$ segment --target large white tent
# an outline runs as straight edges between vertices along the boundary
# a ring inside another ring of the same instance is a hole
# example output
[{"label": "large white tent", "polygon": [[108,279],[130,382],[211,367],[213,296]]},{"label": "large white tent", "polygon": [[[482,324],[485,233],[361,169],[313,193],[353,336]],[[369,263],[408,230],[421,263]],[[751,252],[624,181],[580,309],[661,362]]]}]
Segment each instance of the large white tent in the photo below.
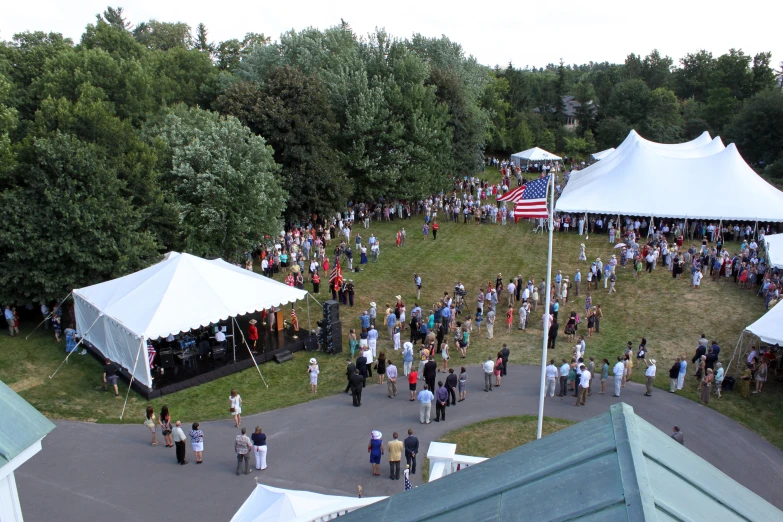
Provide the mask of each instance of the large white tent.
[{"label": "large white tent", "polygon": [[765,236],[764,239],[770,263],[770,267],[775,268],[783,268],[783,234],[771,234]]},{"label": "large white tent", "polygon": [[233,317],[287,304],[306,297],[307,292],[283,284],[263,276],[227,263],[221,259],[207,260],[187,254],[171,252],[164,260],[147,268],[120,278],[73,291],[74,303],[78,332],[105,356],[134,374],[134,379],[152,389],[152,379],[146,353],[139,358],[140,349],[147,341],[166,337]]},{"label": "large white tent", "polygon": [[528,162],[533,161],[552,161],[561,160],[562,158],[538,147],[536,147],[510,155],[512,162],[519,166],[522,161]]},{"label": "large white tent", "polygon": [[760,221],[783,221],[783,193],[765,181],[753,171],[741,157],[734,144],[724,147],[719,138],[712,139],[706,133],[691,142],[673,145],[651,143],[632,131],[615,152],[605,159],[573,174],[556,204],[556,211],[563,212],[635,215],[702,219]]},{"label": "large white tent", "polygon": [[360,498],[319,494],[306,491],[288,490],[257,484],[255,489],[232,518],[230,522],[306,522],[331,520],[354,510],[382,500],[388,497],[372,497]]}]

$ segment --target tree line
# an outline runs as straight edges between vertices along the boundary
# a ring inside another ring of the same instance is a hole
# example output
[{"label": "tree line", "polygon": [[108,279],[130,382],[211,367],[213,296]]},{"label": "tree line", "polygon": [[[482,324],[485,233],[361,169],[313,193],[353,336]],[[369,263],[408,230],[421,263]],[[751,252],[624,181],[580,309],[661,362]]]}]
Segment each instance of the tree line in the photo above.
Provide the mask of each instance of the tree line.
[{"label": "tree line", "polygon": [[[274,42],[264,34],[250,33],[243,38],[212,43],[206,27],[152,20],[132,25],[121,8],[108,8],[87,26],[78,43],[56,33],[24,32],[0,43],[0,240],[0,301],[22,303],[53,299],[73,289],[141,269],[170,249],[235,260],[268,236],[280,233],[284,223],[338,210],[350,199],[411,198],[449,187],[451,176],[480,172],[485,154],[504,155],[536,145],[576,156],[618,144],[632,127],[652,140],[671,142],[690,138],[706,130],[736,140],[746,158],[783,172],[783,102],[768,52],[749,57],[737,50],[716,58],[703,51],[684,57],[678,67],[655,51],[644,58],[630,55],[624,64],[549,65],[543,68],[488,67],[465,55],[460,45],[444,37],[398,39],[381,30],[359,37],[346,21],[326,30],[289,31]],[[565,129],[563,97],[570,94],[579,103],[576,129]]]}]

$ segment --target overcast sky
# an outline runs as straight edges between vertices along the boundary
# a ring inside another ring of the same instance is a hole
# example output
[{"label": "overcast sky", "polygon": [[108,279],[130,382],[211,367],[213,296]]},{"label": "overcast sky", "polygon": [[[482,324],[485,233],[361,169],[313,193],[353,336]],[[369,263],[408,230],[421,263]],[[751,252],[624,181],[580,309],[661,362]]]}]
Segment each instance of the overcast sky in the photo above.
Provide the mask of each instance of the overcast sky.
[{"label": "overcast sky", "polygon": [[[241,38],[247,32],[263,33],[277,39],[282,32],[312,26],[323,29],[338,24],[341,18],[347,21],[358,34],[365,34],[380,26],[396,37],[408,37],[415,33],[434,37],[445,35],[462,45],[465,52],[487,65],[543,66],[563,59],[567,64],[605,61],[622,62],[630,52],[645,55],[655,48],[677,60],[685,54],[703,48],[718,56],[734,46],[751,55],[761,51],[772,51],[775,68],[783,58],[783,39],[777,33],[776,25],[783,14],[783,2],[772,0],[746,0],[742,2],[697,2],[693,0],[659,0],[655,2],[638,2],[614,0],[596,0],[592,2],[569,0],[531,2],[500,0],[493,2],[469,2],[462,0],[399,0],[391,2],[369,2],[365,0],[301,0],[297,1],[231,0],[220,2],[200,0],[116,0],[132,23],[154,19],[167,22],[185,22],[195,29],[199,22],[206,23],[211,41]],[[105,9],[108,0],[10,0],[4,3],[0,17],[0,39],[9,39],[17,32],[38,30],[59,32],[77,41],[86,25]]]}]

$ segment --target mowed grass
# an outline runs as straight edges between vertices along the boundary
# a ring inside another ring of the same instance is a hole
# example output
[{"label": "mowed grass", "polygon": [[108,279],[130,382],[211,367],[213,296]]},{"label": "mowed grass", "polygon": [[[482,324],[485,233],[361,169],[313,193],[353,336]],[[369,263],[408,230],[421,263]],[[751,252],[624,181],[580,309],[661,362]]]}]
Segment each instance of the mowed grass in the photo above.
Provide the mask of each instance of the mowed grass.
[{"label": "mowed grass", "polygon": [[[457,444],[457,454],[491,458],[532,441],[536,439],[537,425],[537,416],[518,416],[502,417],[471,424],[444,434],[438,441]],[[542,425],[542,436],[547,436],[571,425],[572,421],[563,419],[544,417]],[[422,471],[424,480],[428,481],[429,460],[425,459]]]},{"label": "mowed grass", "polygon": [[[395,304],[394,295],[401,294],[410,312],[417,297],[412,273],[418,272],[424,280],[420,304],[426,311],[446,292],[452,292],[458,280],[467,288],[467,309],[474,315],[476,294],[501,272],[505,283],[518,274],[541,281],[546,271],[547,236],[533,234],[527,220],[511,226],[450,223],[441,215],[438,239],[423,240],[421,218],[372,224],[369,230],[355,228],[366,241],[371,232],[382,241],[379,262],[363,265],[360,273],[343,272],[356,283],[356,307],[341,307],[343,333],[347,339],[348,328],[359,328],[359,315],[373,300],[378,304],[380,324],[385,306]],[[668,369],[676,355],[692,356],[701,333],[722,345],[721,361],[727,365],[742,330],[764,313],[763,302],[753,293],[726,282],[716,283],[705,277],[699,291],[693,291],[687,279],[675,280],[661,265],[654,272],[635,279],[631,268],[618,269],[617,294],[608,295],[602,286],[593,292],[593,304],[601,304],[604,312],[600,333],[588,338],[586,355],[595,357],[598,367],[604,356],[613,362],[630,339],[635,348],[643,336],[648,340],[649,357],[659,360],[657,385],[668,390]],[[122,403],[101,390],[101,366],[89,356],[74,355],[53,380],[47,379],[65,356],[63,348],[39,330],[29,340],[0,338],[0,377],[49,417],[118,422]],[[244,413],[262,412],[311,400],[306,369],[309,354],[297,353],[294,360],[280,365],[272,363],[260,367],[270,388],[265,388],[255,368],[149,402],[132,393],[124,421],[138,423],[146,406],[168,404],[177,417],[202,420],[228,417],[228,391],[237,387],[245,402]],[[510,346],[512,363],[541,364],[543,299],[526,332],[518,330],[516,309],[511,333],[505,331],[506,290],[502,291],[493,341],[487,340],[484,327],[472,333],[468,359],[460,359],[452,345],[452,365],[478,364],[498,351],[504,342]],[[783,449],[783,422],[775,409],[781,397],[780,384],[770,379],[762,395],[747,400],[729,392],[719,401],[715,399],[708,405],[740,422]],[[588,259],[609,259],[613,251],[606,235],[582,237],[574,233],[556,233],[553,248],[553,276],[559,270],[572,277],[579,266],[584,276],[589,263],[577,262],[580,242],[586,243]],[[330,357],[318,354],[321,371],[318,397],[339,392],[344,386],[345,355]],[[570,358],[573,348],[562,332],[569,311],[584,313],[585,280],[579,298],[573,291],[559,312],[561,330],[555,348],[546,358]],[[691,362],[683,395],[698,400]],[[399,249],[395,244],[396,231],[403,226],[407,229],[408,243]],[[383,327],[378,348],[396,359]],[[302,326],[306,328],[306,308],[300,302],[298,312]],[[643,370],[635,366],[633,380],[642,382]],[[313,327],[320,310],[311,305]],[[322,284],[319,301],[328,298]],[[34,326],[23,324],[24,335]],[[729,251],[737,250],[737,244],[729,244]],[[585,322],[578,332],[587,334]]]}]

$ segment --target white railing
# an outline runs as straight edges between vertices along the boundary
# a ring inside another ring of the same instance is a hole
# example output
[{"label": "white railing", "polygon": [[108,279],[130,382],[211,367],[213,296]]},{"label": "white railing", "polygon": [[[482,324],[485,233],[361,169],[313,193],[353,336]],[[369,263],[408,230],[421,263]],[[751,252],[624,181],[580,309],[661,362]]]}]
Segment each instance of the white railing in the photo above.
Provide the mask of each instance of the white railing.
[{"label": "white railing", "polygon": [[429,461],[429,481],[433,481],[460,470],[487,460],[486,458],[463,455],[456,454],[456,444],[435,442],[431,442],[427,454]]}]

